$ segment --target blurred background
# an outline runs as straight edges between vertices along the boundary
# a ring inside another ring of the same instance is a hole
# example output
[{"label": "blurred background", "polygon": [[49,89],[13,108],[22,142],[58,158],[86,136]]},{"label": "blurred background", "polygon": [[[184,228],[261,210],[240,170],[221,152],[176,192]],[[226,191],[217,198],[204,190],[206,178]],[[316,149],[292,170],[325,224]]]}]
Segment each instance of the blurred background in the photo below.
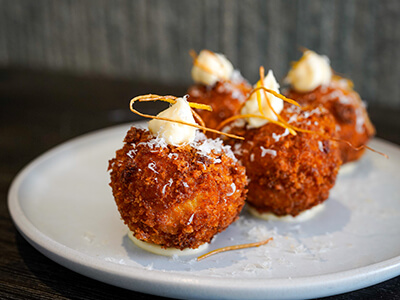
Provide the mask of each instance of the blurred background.
[{"label": "blurred background", "polygon": [[273,70],[279,80],[288,72],[290,62],[301,57],[300,47],[305,47],[327,55],[336,71],[352,79],[356,89],[368,103],[386,107],[400,108],[400,0],[332,0],[328,1],[312,0],[269,0],[199,0],[195,1],[175,0],[66,0],[62,1],[48,0],[0,0],[0,69],[46,70],[66,74],[102,77],[165,84],[184,87],[191,84],[190,71],[192,62],[189,52],[190,48],[198,51],[204,48],[225,54],[252,84],[257,80],[258,67],[262,65]]}]

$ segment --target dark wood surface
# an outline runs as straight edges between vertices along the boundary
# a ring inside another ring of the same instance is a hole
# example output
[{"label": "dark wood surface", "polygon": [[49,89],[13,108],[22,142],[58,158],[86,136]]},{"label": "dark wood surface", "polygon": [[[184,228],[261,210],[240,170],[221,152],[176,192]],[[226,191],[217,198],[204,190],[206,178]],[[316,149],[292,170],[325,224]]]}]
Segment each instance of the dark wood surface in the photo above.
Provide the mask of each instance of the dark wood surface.
[{"label": "dark wood surface", "polygon": [[[149,299],[162,298],[135,292],[119,288],[90,279],[67,269],[55,263],[37,251],[18,233],[11,220],[7,206],[7,195],[10,184],[18,172],[29,162],[47,150],[69,139],[94,130],[139,119],[129,112],[128,105],[130,98],[136,95],[147,93],[172,94],[181,95],[185,93],[186,87],[170,86],[110,79],[76,77],[66,74],[56,74],[45,72],[35,72],[23,70],[8,70],[0,69],[0,212],[0,299]],[[378,136],[400,145],[400,111],[370,107],[370,115],[378,130]],[[333,296],[327,299],[400,299],[400,276],[374,286],[342,295]],[[157,105],[147,105],[144,110],[155,113],[161,108]]]}]

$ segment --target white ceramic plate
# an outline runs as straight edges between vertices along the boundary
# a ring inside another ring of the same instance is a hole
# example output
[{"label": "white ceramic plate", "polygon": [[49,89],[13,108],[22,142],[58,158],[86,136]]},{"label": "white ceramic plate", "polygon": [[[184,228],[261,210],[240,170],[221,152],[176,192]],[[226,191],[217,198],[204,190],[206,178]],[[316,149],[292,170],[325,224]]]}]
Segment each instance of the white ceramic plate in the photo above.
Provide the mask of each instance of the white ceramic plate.
[{"label": "white ceramic plate", "polygon": [[244,212],[238,221],[216,237],[208,250],[224,246],[258,241],[272,236],[274,240],[267,245],[257,248],[223,253],[198,262],[191,256],[181,258],[158,256],[137,248],[127,237],[127,228],[120,219],[109,186],[108,161],[120,147],[129,125],[122,125],[83,136],[67,142],[44,154],[26,167],[15,179],[9,193],[9,207],[11,215],[18,229],[31,244],[45,255],[62,265],[86,276],[117,286],[146,293],[178,298],[217,299],[265,299],[310,298],[331,295],[354,290],[387,280],[400,274],[400,147],[378,139],[372,141],[371,146],[390,155],[389,160],[369,151],[350,171],[341,173],[324,210],[311,220],[300,223],[269,222],[257,219]]}]

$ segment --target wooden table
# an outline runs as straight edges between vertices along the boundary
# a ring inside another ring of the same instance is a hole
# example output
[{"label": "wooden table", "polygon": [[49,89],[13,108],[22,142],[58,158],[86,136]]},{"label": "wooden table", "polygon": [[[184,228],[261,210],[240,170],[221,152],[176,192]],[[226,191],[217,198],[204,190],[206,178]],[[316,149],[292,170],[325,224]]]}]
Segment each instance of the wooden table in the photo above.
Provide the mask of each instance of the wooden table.
[{"label": "wooden table", "polygon": [[[10,184],[18,172],[29,162],[47,150],[69,139],[94,130],[140,119],[128,111],[128,103],[132,96],[151,92],[153,93],[183,95],[187,87],[172,86],[90,77],[78,77],[66,74],[58,74],[17,69],[0,69],[0,196],[0,299],[150,299],[161,298],[119,288],[90,279],[67,269],[55,263],[37,251],[18,233],[10,217],[7,206],[7,195]],[[370,107],[370,116],[378,131],[378,136],[400,145],[400,110]],[[346,294],[331,297],[327,299],[400,299],[400,276],[374,286]],[[143,110],[153,114],[161,110],[160,105],[145,104]]]}]

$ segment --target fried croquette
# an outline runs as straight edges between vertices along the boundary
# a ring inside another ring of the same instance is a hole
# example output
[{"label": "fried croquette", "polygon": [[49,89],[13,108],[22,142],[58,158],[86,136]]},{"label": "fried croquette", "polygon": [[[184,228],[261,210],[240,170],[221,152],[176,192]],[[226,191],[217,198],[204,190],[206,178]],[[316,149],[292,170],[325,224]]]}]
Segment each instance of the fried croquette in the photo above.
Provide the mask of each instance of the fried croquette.
[{"label": "fried croquette", "polygon": [[[300,105],[315,107],[321,105],[331,112],[335,119],[340,140],[341,139],[349,142],[356,148],[366,144],[375,135],[375,130],[369,118],[364,104],[357,93],[353,89],[349,87],[345,79],[332,81],[329,86],[320,86],[310,92],[303,93],[297,92],[292,89],[286,92],[286,96],[297,101]],[[357,150],[344,143],[339,144],[341,154],[342,162],[345,163],[358,160],[364,154],[364,149]]]},{"label": "fried croquette", "polygon": [[[212,107],[212,111],[200,110],[196,110],[205,123],[206,127],[216,129],[224,120],[236,115],[240,114],[240,110],[246,100],[251,89],[250,84],[241,77],[232,81],[218,81],[213,87],[197,84],[189,88],[188,92],[189,96],[189,101],[210,105]],[[213,134],[206,134],[211,137]]]},{"label": "fried croquette", "polygon": [[178,146],[167,145],[162,139],[154,137],[147,129],[140,129],[132,127],[128,132],[124,140],[123,148],[116,152],[116,157],[110,160],[109,165],[111,172],[111,186],[117,206],[123,220],[137,239],[162,246],[164,248],[170,247],[180,249],[190,248],[194,249],[205,243],[210,242],[214,235],[222,231],[238,218],[240,212],[244,205],[246,192],[245,186],[247,182],[244,167],[240,166],[229,147],[223,146],[221,140],[209,140],[201,133],[197,131],[195,141],[189,144]]},{"label": "fried croquette", "polygon": [[313,133],[297,132],[297,136],[290,134],[289,130],[272,123],[268,123],[258,128],[248,128],[244,125],[232,127],[231,132],[245,137],[245,141],[227,141],[233,145],[234,153],[246,168],[246,172],[249,179],[247,203],[260,213],[272,213],[278,216],[290,215],[294,216],[321,203],[328,198],[330,190],[334,185],[341,161],[339,149],[337,143],[328,137],[336,137],[335,122],[330,113],[322,107],[303,112],[301,109],[290,104],[286,104],[280,115],[290,124],[299,128],[321,133],[323,136]]}]

